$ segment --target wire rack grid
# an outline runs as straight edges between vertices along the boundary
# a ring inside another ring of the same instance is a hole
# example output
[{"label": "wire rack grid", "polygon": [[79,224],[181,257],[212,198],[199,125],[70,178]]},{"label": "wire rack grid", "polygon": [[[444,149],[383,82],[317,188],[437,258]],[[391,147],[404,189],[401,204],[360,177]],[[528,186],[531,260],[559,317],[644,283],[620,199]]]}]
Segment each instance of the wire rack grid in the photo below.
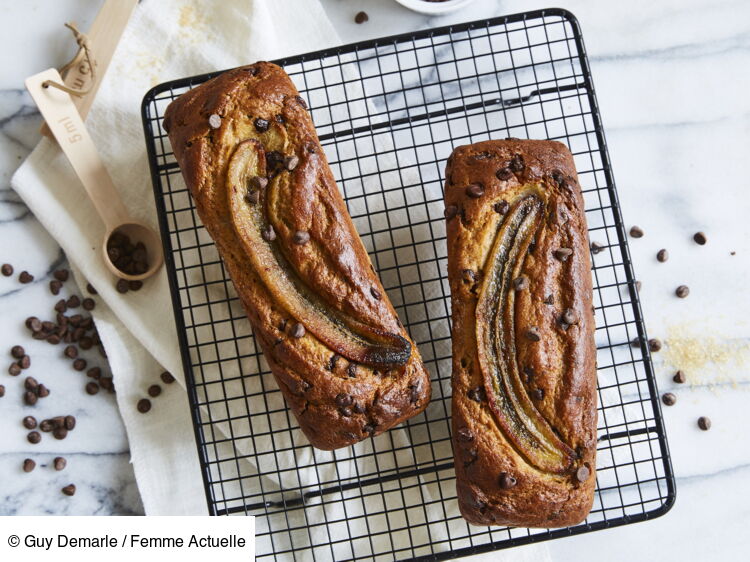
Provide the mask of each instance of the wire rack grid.
[{"label": "wire rack grid", "polygon": [[[143,103],[144,128],[209,513],[256,515],[258,560],[446,559],[646,520],[667,512],[675,498],[674,481],[632,268],[584,46],[576,19],[564,10],[550,9],[365,42],[277,61],[286,70],[308,102],[320,138],[356,226],[389,295],[420,350],[433,378],[433,397],[426,411],[400,428],[340,451],[324,452],[311,448],[297,428],[253,339],[250,327],[214,246],[197,217],[161,122],[166,106],[179,95],[216,74],[165,83],[148,92]],[[456,504],[450,433],[450,324],[442,193],[444,163],[454,146],[508,136],[561,140],[573,151],[584,196],[591,240],[599,245],[592,253],[597,330],[599,407],[597,488],[594,506],[586,522],[572,528],[552,530],[469,526],[460,516]]]}]

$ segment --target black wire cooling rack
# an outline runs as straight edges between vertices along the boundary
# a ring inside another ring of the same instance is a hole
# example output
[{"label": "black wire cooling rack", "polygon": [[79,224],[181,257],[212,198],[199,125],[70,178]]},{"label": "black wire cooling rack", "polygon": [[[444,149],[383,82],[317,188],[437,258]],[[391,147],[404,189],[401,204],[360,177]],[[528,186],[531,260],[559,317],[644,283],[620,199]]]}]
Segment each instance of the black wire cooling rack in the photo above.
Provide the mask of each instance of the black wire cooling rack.
[{"label": "black wire cooling rack", "polygon": [[[211,514],[255,514],[259,560],[445,559],[641,521],[666,513],[675,499],[674,483],[659,403],[626,240],[585,51],[576,19],[568,11],[550,9],[365,42],[279,60],[308,102],[320,138],[355,223],[393,303],[421,351],[433,379],[432,402],[423,414],[380,436],[340,451],[324,452],[311,448],[297,428],[253,339],[250,327],[214,246],[199,221],[161,123],[166,106],[180,94],[214,76],[206,75],[161,84],[147,94],[142,105],[146,140],[208,506]],[[584,524],[561,530],[473,527],[462,520],[456,504],[450,432],[450,323],[442,192],[444,163],[455,145],[506,137],[561,140],[573,151],[585,201],[591,241],[600,245],[593,252],[598,358],[599,407],[597,492],[593,509]],[[629,343],[640,337],[640,347]]]}]

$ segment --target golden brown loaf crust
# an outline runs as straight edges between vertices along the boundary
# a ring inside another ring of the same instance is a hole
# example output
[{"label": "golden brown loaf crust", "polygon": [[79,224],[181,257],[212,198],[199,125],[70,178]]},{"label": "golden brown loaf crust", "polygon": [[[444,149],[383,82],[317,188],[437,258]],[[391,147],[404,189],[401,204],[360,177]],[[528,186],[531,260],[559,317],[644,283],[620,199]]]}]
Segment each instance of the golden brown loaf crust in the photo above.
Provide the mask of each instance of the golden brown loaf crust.
[{"label": "golden brown loaf crust", "polygon": [[164,125],[204,226],[215,241],[278,384],[306,436],[315,447],[328,450],[343,447],[382,432],[421,412],[430,401],[430,379],[418,352],[397,317],[351,221],[320,144],[305,103],[284,70],[274,64],[263,62],[228,71],[179,97],[166,109]]},{"label": "golden brown loaf crust", "polygon": [[483,142],[455,149],[447,164],[445,195],[453,328],[452,422],[458,501],[462,515],[473,524],[536,527],[562,527],[581,522],[591,509],[595,484],[596,420],[596,370],[590,258],[583,201],[571,153],[561,143],[549,141],[507,140]]}]

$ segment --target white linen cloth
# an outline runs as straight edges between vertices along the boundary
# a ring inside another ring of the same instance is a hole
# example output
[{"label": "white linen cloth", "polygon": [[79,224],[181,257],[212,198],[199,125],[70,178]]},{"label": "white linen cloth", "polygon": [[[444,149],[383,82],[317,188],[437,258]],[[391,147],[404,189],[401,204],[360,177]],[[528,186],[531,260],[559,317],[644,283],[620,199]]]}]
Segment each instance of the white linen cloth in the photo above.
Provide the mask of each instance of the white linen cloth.
[{"label": "white linen cloth", "polygon": [[[144,284],[142,291],[120,295],[99,256],[104,227],[65,158],[54,143],[44,138],[11,180],[16,191],[64,249],[82,288],[88,280],[101,294],[94,316],[111,365],[117,391],[117,400],[128,434],[135,473],[147,515],[206,513],[206,502],[185,392],[165,392],[158,399],[158,405],[147,416],[136,412],[136,402],[163,369],[172,372],[184,388],[182,368],[165,270]],[[140,102],[148,88],[167,80],[320,49],[338,43],[337,35],[317,0],[286,0],[272,3],[261,0],[210,1],[146,0],[138,5],[120,43],[86,122],[112,177],[132,215],[155,228],[157,223],[140,116]],[[513,550],[518,559],[548,559],[545,546]],[[303,485],[312,485],[328,477],[315,467],[300,471]],[[344,460],[333,469],[340,478],[356,474],[354,463]],[[318,453],[308,450],[292,460],[299,466],[311,465]],[[408,435],[397,429],[393,441],[408,446]],[[324,529],[310,533],[314,543],[326,537]],[[230,436],[229,428],[219,425],[218,430]],[[278,488],[278,482],[267,482],[270,489]],[[238,448],[251,448],[251,444],[237,443]]]}]

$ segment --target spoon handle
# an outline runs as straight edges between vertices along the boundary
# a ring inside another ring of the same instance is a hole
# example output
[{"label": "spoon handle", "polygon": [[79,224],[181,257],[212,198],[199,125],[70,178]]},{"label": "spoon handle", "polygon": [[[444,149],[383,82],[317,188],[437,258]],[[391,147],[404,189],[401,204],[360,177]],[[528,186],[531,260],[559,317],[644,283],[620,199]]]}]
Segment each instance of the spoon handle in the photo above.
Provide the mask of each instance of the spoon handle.
[{"label": "spoon handle", "polygon": [[43,86],[46,80],[62,83],[62,79],[56,69],[49,69],[26,79],[25,83],[26,87],[63,151],[69,160],[75,172],[81,181],[98,213],[103,220],[108,231],[123,223],[131,222],[129,214],[121,199],[119,194],[70,96],[57,88]]}]

